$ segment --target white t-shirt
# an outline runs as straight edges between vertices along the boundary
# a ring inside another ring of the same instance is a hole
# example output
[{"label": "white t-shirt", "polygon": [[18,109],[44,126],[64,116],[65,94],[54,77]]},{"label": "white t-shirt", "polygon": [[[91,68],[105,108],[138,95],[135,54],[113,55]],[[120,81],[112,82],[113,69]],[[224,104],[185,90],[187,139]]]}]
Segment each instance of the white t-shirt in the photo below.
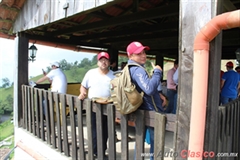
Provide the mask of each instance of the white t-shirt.
[{"label": "white t-shirt", "polygon": [[52,70],[46,75],[51,81],[52,79],[51,90],[53,92],[63,93],[66,94],[67,88],[67,79],[65,75],[61,69],[59,68],[57,68]]},{"label": "white t-shirt", "polygon": [[88,98],[101,97],[110,97],[110,82],[115,76],[113,75],[113,71],[109,70],[109,72],[105,75],[100,74],[97,67],[88,71],[84,77],[83,81],[82,81],[81,85],[88,89]]}]

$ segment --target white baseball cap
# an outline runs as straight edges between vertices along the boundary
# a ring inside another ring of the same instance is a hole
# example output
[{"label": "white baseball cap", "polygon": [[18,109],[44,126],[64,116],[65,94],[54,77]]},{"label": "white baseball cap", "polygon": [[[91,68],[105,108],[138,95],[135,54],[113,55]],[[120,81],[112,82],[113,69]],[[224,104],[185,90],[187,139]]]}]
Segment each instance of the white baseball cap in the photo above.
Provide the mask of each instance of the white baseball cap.
[{"label": "white baseball cap", "polygon": [[49,64],[52,66],[53,66],[53,65],[57,67],[59,67],[60,66],[58,62],[54,62]]}]

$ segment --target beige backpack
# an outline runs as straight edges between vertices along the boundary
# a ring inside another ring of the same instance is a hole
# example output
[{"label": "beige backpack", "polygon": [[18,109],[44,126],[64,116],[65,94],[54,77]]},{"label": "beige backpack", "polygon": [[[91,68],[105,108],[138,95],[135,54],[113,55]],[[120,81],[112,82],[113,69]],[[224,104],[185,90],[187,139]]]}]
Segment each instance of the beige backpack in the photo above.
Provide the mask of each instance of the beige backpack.
[{"label": "beige backpack", "polygon": [[144,92],[140,93],[136,90],[136,88],[135,84],[131,82],[131,77],[129,71],[129,66],[133,65],[143,67],[137,64],[127,64],[121,72],[116,74],[116,77],[112,80],[111,81],[111,97],[113,101],[113,103],[116,107],[116,111],[117,110],[122,114],[128,114],[133,112],[139,108],[143,101],[143,96]]}]

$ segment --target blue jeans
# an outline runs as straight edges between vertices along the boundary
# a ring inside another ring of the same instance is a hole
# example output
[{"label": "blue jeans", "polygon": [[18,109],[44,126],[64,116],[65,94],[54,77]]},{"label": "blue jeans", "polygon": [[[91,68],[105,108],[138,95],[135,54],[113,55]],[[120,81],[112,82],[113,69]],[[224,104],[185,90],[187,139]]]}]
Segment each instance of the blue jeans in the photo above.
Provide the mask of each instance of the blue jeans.
[{"label": "blue jeans", "polygon": [[150,160],[153,160],[154,158],[154,154],[153,156],[154,152],[154,129],[155,128],[151,127],[146,126],[146,129],[148,129],[150,134],[150,154],[151,152]]},{"label": "blue jeans", "polygon": [[[147,129],[149,130],[150,138],[150,160],[154,160],[154,128],[152,127],[146,126],[145,129],[145,134]],[[134,158],[136,160],[136,146],[135,144]]]},{"label": "blue jeans", "polygon": [[177,104],[177,92],[176,90],[168,89],[167,90],[167,97],[169,102],[167,108],[165,112],[167,113],[171,113],[176,114]]},{"label": "blue jeans", "polygon": [[236,99],[238,97],[233,98],[225,97],[221,96],[221,104],[223,105],[232,101]]},{"label": "blue jeans", "polygon": [[[107,148],[108,131],[107,118],[107,116],[106,115],[102,115],[102,122],[103,120],[102,124],[103,128],[102,127],[103,137],[103,147],[104,155]],[[92,112],[92,126],[93,142],[93,152],[96,156],[97,154],[97,140],[96,125],[96,113],[94,112]]]}]

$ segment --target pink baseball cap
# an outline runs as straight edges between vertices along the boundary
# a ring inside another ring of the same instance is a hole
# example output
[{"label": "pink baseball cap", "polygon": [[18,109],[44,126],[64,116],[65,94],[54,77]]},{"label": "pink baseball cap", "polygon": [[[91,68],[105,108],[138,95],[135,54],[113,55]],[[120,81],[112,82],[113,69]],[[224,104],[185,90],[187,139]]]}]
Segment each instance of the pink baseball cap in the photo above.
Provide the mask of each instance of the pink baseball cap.
[{"label": "pink baseball cap", "polygon": [[97,57],[98,60],[102,58],[103,57],[104,57],[109,60],[109,54],[106,52],[100,52]]},{"label": "pink baseball cap", "polygon": [[135,42],[131,42],[127,47],[127,53],[129,57],[131,54],[138,54],[142,51],[145,50],[149,50],[151,49],[147,46],[143,46],[140,42],[133,41]]}]

